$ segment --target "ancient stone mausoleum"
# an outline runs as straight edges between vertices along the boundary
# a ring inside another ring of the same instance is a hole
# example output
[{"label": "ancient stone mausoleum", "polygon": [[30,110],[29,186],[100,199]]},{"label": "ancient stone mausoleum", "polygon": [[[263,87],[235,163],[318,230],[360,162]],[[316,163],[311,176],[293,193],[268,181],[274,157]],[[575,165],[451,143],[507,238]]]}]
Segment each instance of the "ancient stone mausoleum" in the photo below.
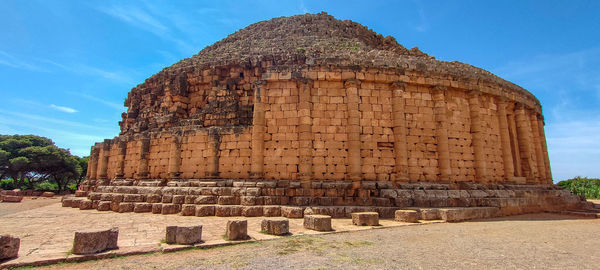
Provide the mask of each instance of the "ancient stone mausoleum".
[{"label": "ancient stone mausoleum", "polygon": [[384,37],[355,22],[338,20],[322,13],[277,18],[251,25],[204,49],[196,55],[166,68],[131,90],[125,102],[128,111],[122,115],[120,135],[92,146],[87,179],[78,195],[76,207],[104,210],[207,215],[286,215],[310,207],[315,211],[342,217],[359,208],[374,209],[384,216],[392,209],[411,207],[498,206],[505,214],[577,207],[581,199],[553,185],[544,132],[544,122],[539,101],[529,92],[484,70],[463,63],[439,61],[415,48],[407,50],[392,37]]}]

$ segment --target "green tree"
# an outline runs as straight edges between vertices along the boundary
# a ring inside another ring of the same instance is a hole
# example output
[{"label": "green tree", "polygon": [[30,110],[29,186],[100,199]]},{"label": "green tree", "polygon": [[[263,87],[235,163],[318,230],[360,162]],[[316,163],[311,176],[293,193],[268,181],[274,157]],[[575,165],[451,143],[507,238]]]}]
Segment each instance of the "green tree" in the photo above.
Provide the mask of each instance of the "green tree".
[{"label": "green tree", "polygon": [[25,187],[33,189],[35,184],[46,181],[53,182],[57,184],[60,191],[65,189],[71,181],[79,182],[83,171],[81,167],[79,158],[70,154],[68,150],[57,147],[50,139],[33,135],[0,135],[0,175],[4,177],[9,177],[13,179],[16,187]]}]

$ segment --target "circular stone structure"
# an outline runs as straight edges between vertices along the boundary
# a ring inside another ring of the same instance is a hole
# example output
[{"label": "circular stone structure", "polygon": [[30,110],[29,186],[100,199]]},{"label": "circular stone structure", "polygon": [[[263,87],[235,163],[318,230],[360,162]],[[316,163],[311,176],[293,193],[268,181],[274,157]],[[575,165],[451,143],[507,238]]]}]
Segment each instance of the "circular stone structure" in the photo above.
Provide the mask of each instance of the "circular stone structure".
[{"label": "circular stone structure", "polygon": [[[131,90],[125,102],[128,111],[122,115],[120,136],[92,146],[87,178],[78,195],[88,197],[68,200],[92,200],[82,206],[120,211],[175,213],[206,215],[274,215],[297,216],[308,206],[315,212],[343,217],[356,210],[374,210],[393,217],[393,210],[404,207],[495,206],[512,213],[546,209],[552,205],[573,205],[578,199],[552,185],[540,103],[531,93],[482,69],[458,62],[439,61],[416,48],[406,49],[392,37],[384,37],[355,22],[338,20],[324,13],[277,18],[251,25],[204,49],[197,54],[162,70]],[[66,202],[77,208],[77,202]]]}]

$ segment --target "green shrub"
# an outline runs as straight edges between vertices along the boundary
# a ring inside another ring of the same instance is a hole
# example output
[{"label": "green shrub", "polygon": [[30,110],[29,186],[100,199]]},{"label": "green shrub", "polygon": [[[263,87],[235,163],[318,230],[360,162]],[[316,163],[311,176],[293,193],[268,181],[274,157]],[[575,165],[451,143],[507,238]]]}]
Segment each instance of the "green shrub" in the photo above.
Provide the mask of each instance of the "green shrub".
[{"label": "green shrub", "polygon": [[15,189],[14,180],[10,179],[4,179],[0,180],[0,189],[5,190],[10,190]]},{"label": "green shrub", "polygon": [[58,190],[58,186],[56,183],[46,182],[42,182],[35,185],[34,189],[40,191],[54,191]]},{"label": "green shrub", "polygon": [[600,179],[596,179],[584,177],[577,176],[577,177],[559,182],[558,185],[564,188],[569,190],[573,193],[579,195],[584,195],[588,199],[600,199]]}]

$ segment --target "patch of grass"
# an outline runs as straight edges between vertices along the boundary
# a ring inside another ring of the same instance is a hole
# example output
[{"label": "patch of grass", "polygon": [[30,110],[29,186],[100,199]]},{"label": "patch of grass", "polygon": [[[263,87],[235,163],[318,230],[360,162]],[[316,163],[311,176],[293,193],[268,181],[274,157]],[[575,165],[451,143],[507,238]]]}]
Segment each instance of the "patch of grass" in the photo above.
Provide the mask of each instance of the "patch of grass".
[{"label": "patch of grass", "polygon": [[370,264],[378,264],[383,262],[383,260],[379,259],[368,259],[352,256],[345,254],[335,254],[333,260],[333,261],[350,263],[359,265]]},{"label": "patch of grass", "polygon": [[355,248],[374,244],[373,242],[365,241],[327,241],[320,237],[316,236],[300,236],[287,239],[281,243],[278,247],[278,255],[288,255],[293,253],[306,251],[318,254],[323,254],[328,251],[351,248]]}]

